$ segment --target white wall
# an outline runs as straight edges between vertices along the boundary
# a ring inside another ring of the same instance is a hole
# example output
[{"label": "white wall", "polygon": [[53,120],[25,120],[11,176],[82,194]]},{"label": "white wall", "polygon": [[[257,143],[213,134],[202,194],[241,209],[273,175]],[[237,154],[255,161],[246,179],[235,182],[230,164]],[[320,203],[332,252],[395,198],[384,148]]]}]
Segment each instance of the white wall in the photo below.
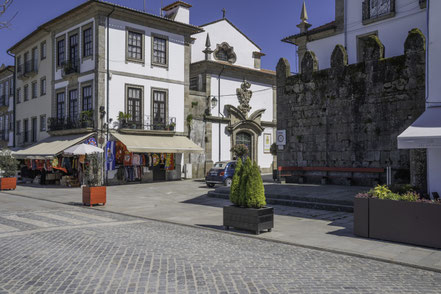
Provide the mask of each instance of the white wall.
[{"label": "white wall", "polygon": [[[62,69],[57,69],[57,38],[64,35],[65,37],[65,55],[66,59],[69,59],[69,52],[68,48],[69,40],[69,32],[74,30],[79,29],[79,46],[80,68],[81,73],[93,70],[95,69],[96,41],[96,35],[94,22],[94,18],[92,18],[73,26],[66,30],[55,35],[53,49],[55,64],[53,65],[55,73],[55,80],[59,80],[62,79]],[[83,36],[82,31],[80,27],[92,23],[93,39],[93,51],[92,58],[88,58],[83,60]]]},{"label": "white wall", "polygon": [[230,46],[234,47],[234,51],[236,55],[237,59],[234,65],[244,66],[245,67],[254,68],[254,59],[252,55],[254,51],[260,52],[260,49],[252,43],[225,20],[220,21],[206,26],[202,28],[206,31],[192,36],[196,39],[192,47],[192,63],[203,60],[205,60],[205,55],[202,51],[204,52],[207,33],[209,33],[211,44],[211,49],[214,50],[217,48],[217,44],[227,42]]},{"label": "white wall", "polygon": [[[52,39],[49,33],[41,38],[36,42],[28,46],[27,48],[16,53],[16,57],[21,56],[21,62],[24,63],[24,53],[28,51],[30,55],[33,47],[38,47],[38,74],[32,77],[25,79],[16,79],[16,89],[21,89],[21,102],[16,105],[16,110],[15,127],[17,121],[21,121],[21,132],[23,133],[24,128],[23,119],[29,119],[29,131],[32,132],[31,117],[37,117],[37,142],[49,136],[47,132],[48,131],[40,131],[40,115],[46,115],[46,120],[51,117],[51,100],[52,78],[52,57],[51,52],[53,52]],[[40,44],[44,41],[46,41],[46,59],[41,60]],[[41,96],[41,78],[46,77],[46,95]],[[37,80],[37,98],[32,99],[32,82]],[[28,101],[24,101],[24,85],[28,85]],[[20,141],[16,136],[16,144]],[[47,120],[46,122],[46,130],[48,125]],[[31,136],[30,134],[29,140],[31,140]]]},{"label": "white wall", "polygon": [[[109,118],[112,118],[113,122],[116,122],[118,114],[121,111],[125,112],[125,84],[140,86],[144,86],[144,99],[143,103],[144,117],[151,114],[151,88],[159,88],[168,90],[168,105],[169,113],[168,111],[169,118],[174,117],[176,118],[176,132],[184,132],[184,85],[137,78],[122,76],[113,74],[110,83],[110,101]],[[145,120],[144,123],[148,123]]]},{"label": "white wall", "polygon": [[428,73],[429,81],[429,96],[428,102],[435,102],[439,106],[441,103],[441,85],[440,81],[441,73],[441,59],[440,55],[441,49],[441,37],[439,31],[441,27],[441,19],[439,15],[441,11],[441,1],[437,0],[430,0],[429,19],[429,44],[428,48],[429,58],[428,65],[429,75]]},{"label": "white wall", "polygon": [[[426,36],[426,9],[421,9],[417,0],[396,0],[396,13],[394,17],[379,21],[366,25],[362,25],[362,0],[347,0],[347,44],[348,60],[349,64],[357,63],[357,36],[363,35],[373,32],[378,31],[378,35],[385,48],[385,57],[391,57],[404,54],[404,43],[410,30],[414,28],[419,28]],[[319,69],[330,68],[330,60],[333,49],[338,44],[344,45],[344,34],[342,34],[308,43],[308,49],[314,51],[319,59]],[[314,25],[314,18],[309,21]]]},{"label": "white wall", "polygon": [[[135,24],[114,19],[110,19],[110,69],[113,71],[119,71],[160,78],[173,80],[184,81],[184,63],[185,57],[184,40],[184,36],[170,33]],[[144,31],[145,45],[144,52],[145,60],[144,64],[133,62],[126,62],[126,28],[132,28],[137,30]],[[152,40],[151,35],[153,33],[168,37],[169,52],[168,57],[168,68],[157,66],[152,66],[151,59],[151,44]]]},{"label": "white wall", "polygon": [[427,148],[428,182],[428,187],[430,196],[432,192],[438,192],[441,196],[441,148],[429,148],[428,150]]},{"label": "white wall", "polygon": [[[250,114],[260,109],[266,109],[262,116],[262,121],[273,121],[273,90],[271,85],[252,83],[250,89],[253,93],[250,103],[251,109]],[[239,104],[236,93],[236,89],[240,87],[243,81],[236,79],[221,77],[221,96],[220,103],[222,115],[225,115],[224,109],[225,105],[229,104],[237,107]],[[268,153],[264,153],[263,148],[263,133],[271,133],[273,137],[273,128],[266,128],[258,139],[258,146],[257,151],[258,163],[261,168],[270,168],[273,161],[273,156]],[[221,124],[221,160],[228,160],[232,159],[230,149],[232,148],[230,135],[225,132],[226,124]],[[214,162],[219,161],[219,124],[213,122],[212,127],[212,158]],[[211,77],[211,94],[215,96],[218,100],[218,81],[217,77]],[[212,116],[218,116],[218,105],[212,111]]]}]

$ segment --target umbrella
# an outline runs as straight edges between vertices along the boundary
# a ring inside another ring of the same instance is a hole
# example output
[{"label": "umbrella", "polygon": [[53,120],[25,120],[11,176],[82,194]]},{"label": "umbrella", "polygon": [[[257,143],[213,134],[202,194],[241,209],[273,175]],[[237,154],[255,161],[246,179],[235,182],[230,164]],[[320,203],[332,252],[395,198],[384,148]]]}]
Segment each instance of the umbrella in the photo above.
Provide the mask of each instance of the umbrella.
[{"label": "umbrella", "polygon": [[67,148],[68,149],[64,150],[64,154],[71,155],[83,155],[97,153],[103,153],[103,149],[96,147],[92,145],[86,144],[79,144],[81,145],[77,145]]}]

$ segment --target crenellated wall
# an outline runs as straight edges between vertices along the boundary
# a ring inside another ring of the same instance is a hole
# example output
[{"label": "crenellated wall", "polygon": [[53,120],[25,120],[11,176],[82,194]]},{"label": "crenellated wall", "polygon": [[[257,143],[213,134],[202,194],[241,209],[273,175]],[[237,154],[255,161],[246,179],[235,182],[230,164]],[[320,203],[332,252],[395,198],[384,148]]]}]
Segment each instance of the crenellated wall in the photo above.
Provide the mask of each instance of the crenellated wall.
[{"label": "crenellated wall", "polygon": [[[417,28],[410,31],[404,46],[405,55],[389,58],[383,58],[385,49],[378,37],[372,36],[366,42],[364,53],[364,62],[348,65],[348,58],[345,48],[340,45],[335,46],[331,59],[331,68],[318,71],[318,61],[314,53],[310,51],[306,52],[301,65],[301,75],[291,75],[289,62],[282,58],[277,65],[277,126],[279,130],[286,129],[287,145],[278,154],[278,166],[343,167],[393,167],[393,182],[409,182],[425,188],[426,173],[425,150],[397,150],[397,136],[409,126],[425,110],[425,37]],[[368,185],[373,184],[372,175],[368,174],[356,175],[355,184]],[[320,172],[306,174],[307,182],[320,181]],[[330,178],[335,183],[342,183],[343,178]],[[386,181],[385,173],[381,180]],[[290,181],[297,180],[295,175]]]}]

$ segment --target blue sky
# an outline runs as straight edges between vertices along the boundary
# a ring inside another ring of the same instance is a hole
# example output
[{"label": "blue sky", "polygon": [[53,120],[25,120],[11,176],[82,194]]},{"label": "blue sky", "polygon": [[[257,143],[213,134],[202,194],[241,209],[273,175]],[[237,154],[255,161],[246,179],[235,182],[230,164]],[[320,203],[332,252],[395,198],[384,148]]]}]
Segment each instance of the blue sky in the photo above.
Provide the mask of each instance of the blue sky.
[{"label": "blue sky", "polygon": [[[191,24],[200,25],[222,18],[221,8],[225,8],[227,18],[231,21],[250,38],[261,47],[266,56],[262,60],[262,67],[268,69],[274,69],[280,57],[285,57],[290,61],[293,70],[295,66],[295,46],[280,42],[282,38],[299,32],[296,26],[299,22],[300,11],[303,0],[225,0],[221,1],[205,0],[186,0],[192,5],[191,12]],[[18,12],[10,28],[0,30],[0,63],[13,64],[12,58],[5,53],[7,49],[37,28],[38,26],[84,2],[86,0],[15,0],[7,13],[1,20],[5,19]],[[334,0],[306,0],[309,22],[315,27],[334,20]],[[143,9],[143,0],[107,0],[114,3],[137,9]],[[161,6],[161,0],[146,0],[147,12],[158,14]],[[162,0],[164,6],[175,1],[173,0]]]}]

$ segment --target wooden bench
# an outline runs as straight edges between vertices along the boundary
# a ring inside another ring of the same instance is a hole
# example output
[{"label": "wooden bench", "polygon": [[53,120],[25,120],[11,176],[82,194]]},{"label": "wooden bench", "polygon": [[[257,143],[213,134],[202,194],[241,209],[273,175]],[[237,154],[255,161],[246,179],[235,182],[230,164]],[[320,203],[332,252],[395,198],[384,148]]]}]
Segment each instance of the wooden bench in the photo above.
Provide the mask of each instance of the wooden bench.
[{"label": "wooden bench", "polygon": [[[293,176],[293,172],[300,172],[299,179],[299,183],[304,183],[306,178],[304,174],[308,171],[315,172],[323,172],[321,184],[326,184],[328,179],[332,177],[339,178],[346,178],[346,182],[349,186],[352,182],[353,174],[356,173],[370,173],[377,174],[377,180],[379,183],[379,175],[385,172],[385,169],[381,168],[357,168],[347,167],[349,168],[341,167],[296,167],[292,166],[288,167],[281,166],[277,168],[279,173],[279,178],[282,183],[286,183],[286,178]],[[332,172],[350,173],[350,176],[330,176],[329,173]]]}]

